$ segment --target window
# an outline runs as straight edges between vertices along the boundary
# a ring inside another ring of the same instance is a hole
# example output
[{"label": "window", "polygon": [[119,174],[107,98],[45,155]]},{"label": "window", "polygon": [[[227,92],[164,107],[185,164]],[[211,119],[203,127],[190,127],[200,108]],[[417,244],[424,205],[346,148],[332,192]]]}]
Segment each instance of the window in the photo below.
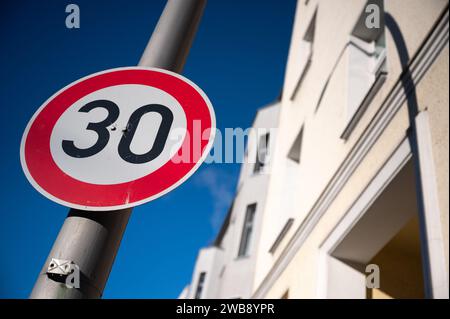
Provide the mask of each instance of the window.
[{"label": "window", "polygon": [[375,3],[380,9],[380,24],[378,28],[368,28],[366,25],[367,12],[364,10],[353,30],[350,39],[347,51],[348,57],[348,73],[346,123],[346,127],[341,137],[346,139],[349,135],[364,111],[384,81],[387,73],[386,62],[386,48],[384,24],[383,13],[383,1],[375,0],[371,0],[366,3]]},{"label": "window", "polygon": [[257,149],[256,160],[254,168],[254,173],[259,173],[264,167],[266,163],[267,159],[269,140],[270,136],[269,133],[263,134],[265,135],[260,136],[258,145]]},{"label": "window", "polygon": [[255,217],[256,207],[256,203],[254,203],[247,206],[244,223],[242,233],[241,240],[239,248],[238,257],[240,257],[247,256],[250,244],[250,240],[253,229],[254,215]]},{"label": "window", "polygon": [[297,163],[300,163],[300,157],[302,144],[303,136],[303,127],[302,127],[296,137],[290,149],[288,154],[288,158]]},{"label": "window", "polygon": [[299,65],[300,63],[299,72],[299,78],[296,85],[291,97],[291,100],[294,99],[309,68],[312,60],[313,46],[315,34],[316,16],[317,12],[314,12],[313,16],[303,37],[300,43],[300,48]]},{"label": "window", "polygon": [[200,299],[204,286],[206,274],[206,272],[201,272],[199,276],[199,278],[195,295],[195,299]]},{"label": "window", "polygon": [[313,17],[312,17],[307,29],[303,38],[302,44],[302,48],[305,48],[305,56],[308,58],[305,60],[310,60],[312,55],[313,44],[315,35],[316,15],[318,13],[314,12]]}]

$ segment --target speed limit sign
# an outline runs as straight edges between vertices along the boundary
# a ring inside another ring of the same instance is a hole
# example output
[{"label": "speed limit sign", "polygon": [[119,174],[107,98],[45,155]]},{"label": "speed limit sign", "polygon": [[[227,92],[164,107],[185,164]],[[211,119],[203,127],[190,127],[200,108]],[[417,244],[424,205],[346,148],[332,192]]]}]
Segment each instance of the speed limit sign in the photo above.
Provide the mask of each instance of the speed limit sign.
[{"label": "speed limit sign", "polygon": [[205,93],[192,82],[178,74],[164,70],[152,68],[129,67],[108,70],[85,77],[67,86],[48,99],[36,112],[26,127],[21,144],[21,163],[26,176],[32,185],[47,198],[69,207],[88,210],[113,210],[135,206],[152,200],[163,195],[178,186],[191,176],[205,158],[211,148],[215,131],[215,117],[213,108]]}]

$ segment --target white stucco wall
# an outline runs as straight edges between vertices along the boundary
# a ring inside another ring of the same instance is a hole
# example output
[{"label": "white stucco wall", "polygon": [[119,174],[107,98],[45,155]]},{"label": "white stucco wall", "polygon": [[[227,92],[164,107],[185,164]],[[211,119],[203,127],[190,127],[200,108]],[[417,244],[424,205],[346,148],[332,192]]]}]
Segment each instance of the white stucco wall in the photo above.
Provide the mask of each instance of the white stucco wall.
[{"label": "white stucco wall", "polygon": [[[269,179],[270,161],[266,164],[261,172],[254,173],[254,160],[249,161],[248,157],[242,165],[229,223],[221,240],[220,247],[210,247],[202,249],[198,256],[191,283],[189,298],[194,298],[199,275],[202,271],[207,272],[204,292],[201,298],[247,298],[251,297],[256,257],[256,252],[258,247],[265,201]],[[271,136],[275,131],[257,129],[268,129],[277,127],[278,117],[278,102],[258,110],[252,127],[258,134],[271,133],[269,141],[269,155],[273,150],[275,136]],[[257,205],[254,220],[248,256],[238,257],[238,253],[247,206],[254,203]],[[256,156],[257,145],[259,138],[248,138],[247,157]]]},{"label": "white stucco wall", "polygon": [[[298,249],[286,268],[281,268],[277,266],[286,253],[296,231],[304,227],[308,216],[326,204],[321,199],[344,161],[348,161],[350,154],[374,119],[388,96],[398,81],[403,70],[391,30],[386,29],[388,75],[386,80],[379,90],[346,141],[340,137],[347,122],[346,108],[348,87],[347,80],[348,61],[345,57],[345,46],[366,2],[362,0],[324,1],[311,1],[306,6],[304,1],[298,2],[287,66],[280,112],[279,130],[272,167],[264,215],[253,290],[257,291],[261,285],[270,280],[271,285],[264,297],[279,298],[288,288],[293,298],[315,298],[319,275],[317,269],[320,245],[348,208],[368,184],[382,164],[404,138],[409,126],[407,104],[402,105],[372,149],[349,179],[341,188],[327,208],[319,222]],[[428,1],[412,0],[407,2],[400,0],[384,1],[386,11],[393,16],[403,35],[409,57],[413,57],[424,41],[449,1],[444,0]],[[274,212],[283,211],[283,203],[286,196],[286,156],[298,131],[304,127],[301,161],[295,172],[298,182],[293,191],[297,198],[293,211],[294,223],[273,255],[267,252],[287,217]],[[437,142],[436,155],[441,163],[446,162],[448,168],[448,149],[448,138],[442,138],[448,130],[448,110],[442,107],[448,100],[448,90],[438,83],[438,78],[448,84],[447,80],[443,80],[444,74],[436,74],[434,89],[430,88],[422,102],[431,108],[440,108],[434,121],[440,124],[434,129]],[[299,78],[301,41],[315,13],[316,25],[312,61],[296,95],[291,99]],[[441,177],[439,182],[444,213],[442,220],[448,224],[448,178]],[[448,64],[448,51],[444,51],[444,57],[434,73],[442,73]],[[317,107],[327,80],[329,80],[319,108]],[[448,177],[448,169],[441,164],[440,171]],[[439,101],[433,101],[432,95],[439,96]],[[448,230],[446,235],[448,248]]]}]

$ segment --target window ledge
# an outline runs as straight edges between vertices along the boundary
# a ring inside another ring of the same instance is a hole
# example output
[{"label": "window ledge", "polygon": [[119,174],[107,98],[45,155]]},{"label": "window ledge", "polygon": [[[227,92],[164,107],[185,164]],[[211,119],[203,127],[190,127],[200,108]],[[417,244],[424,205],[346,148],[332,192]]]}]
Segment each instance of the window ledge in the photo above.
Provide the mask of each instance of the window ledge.
[{"label": "window ledge", "polygon": [[290,99],[292,101],[295,99],[300,89],[306,75],[307,74],[312,62],[312,56],[311,58],[312,53],[310,53],[310,54],[305,65],[300,72],[300,75],[294,88],[291,94]]},{"label": "window ledge", "polygon": [[294,221],[294,219],[293,218],[289,218],[277,237],[269,250],[269,253],[273,254],[276,250],[287,233],[291,227]]},{"label": "window ledge", "polygon": [[361,118],[367,108],[370,104],[377,93],[385,81],[387,76],[387,72],[380,72],[372,86],[364,98],[360,105],[351,117],[347,123],[340,137],[342,140],[347,140],[351,134]]},{"label": "window ledge", "polygon": [[250,177],[255,177],[259,176],[268,175],[269,173],[268,167],[265,165],[260,171],[254,172],[251,173]]},{"label": "window ledge", "polygon": [[250,258],[250,255],[241,255],[243,256],[238,256],[234,258],[234,261],[238,261],[247,260]]}]

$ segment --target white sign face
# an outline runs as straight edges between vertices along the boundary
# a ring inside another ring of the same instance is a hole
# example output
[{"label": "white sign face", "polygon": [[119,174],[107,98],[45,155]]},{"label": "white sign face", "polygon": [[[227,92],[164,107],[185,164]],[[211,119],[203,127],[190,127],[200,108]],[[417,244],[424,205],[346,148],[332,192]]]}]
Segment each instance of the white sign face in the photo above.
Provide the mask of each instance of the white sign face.
[{"label": "white sign face", "polygon": [[[21,145],[21,162],[26,175],[34,187],[50,199],[73,208],[95,210],[109,210],[130,207],[149,201],[162,195],[179,185],[195,171],[207,155],[212,144],[215,127],[215,118],[211,104],[205,94],[193,83],[177,74],[163,70],[146,68],[121,68],[101,72],[82,79],[59,91],[41,106],[27,126]],[[201,149],[198,155],[193,154],[188,163],[172,160],[182,150],[192,150]],[[207,134],[192,134],[196,121]]]},{"label": "white sign face", "polygon": [[[170,159],[179,148],[184,137],[177,140],[169,136],[160,155],[155,159],[137,165],[120,157],[117,148],[124,134],[128,133],[133,128],[127,127],[128,121],[134,112],[151,101],[155,104],[163,105],[168,108],[173,115],[172,126],[186,131],[186,118],[183,109],[176,99],[163,91],[158,89],[141,85],[129,84],[105,88],[88,95],[79,100],[67,109],[58,120],[51,134],[50,145],[52,156],[59,168],[65,173],[76,179],[87,183],[100,184],[117,184],[131,181],[145,176],[159,168]],[[100,105],[86,113],[79,112],[81,107],[98,100],[108,100],[116,104],[120,110],[117,120],[105,127],[109,132],[109,141],[102,150],[91,156],[79,158],[69,155],[62,147],[61,138],[66,136],[66,140],[72,140],[77,148],[87,149],[95,144],[98,139],[98,134],[93,130],[85,130],[89,123],[99,123],[108,117],[108,110]],[[149,112],[142,115],[130,144],[130,152],[136,154],[145,154],[152,148],[162,121],[161,113]],[[96,166],[95,172],[91,169]]]}]

